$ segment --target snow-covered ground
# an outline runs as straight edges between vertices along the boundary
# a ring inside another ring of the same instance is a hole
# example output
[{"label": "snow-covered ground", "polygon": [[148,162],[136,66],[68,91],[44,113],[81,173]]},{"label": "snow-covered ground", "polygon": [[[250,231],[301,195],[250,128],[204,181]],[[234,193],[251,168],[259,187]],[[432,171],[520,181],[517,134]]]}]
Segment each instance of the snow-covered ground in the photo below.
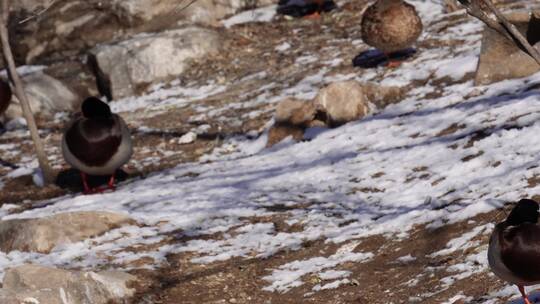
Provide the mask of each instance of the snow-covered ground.
[{"label": "snow-covered ground", "polygon": [[[27,262],[74,267],[93,267],[104,264],[122,265],[144,257],[152,257],[155,262],[144,267],[155,267],[170,253],[193,252],[193,263],[210,263],[238,257],[268,257],[283,249],[299,250],[305,241],[320,240],[341,245],[335,254],[290,262],[267,271],[264,290],[284,293],[303,284],[307,274],[317,274],[326,281],[311,290],[317,292],[349,283],[349,272],[339,267],[346,262],[362,263],[370,260],[375,253],[353,251],[359,239],[376,234],[405,238],[414,226],[420,224],[436,227],[465,220],[500,207],[506,202],[537,194],[537,187],[529,187],[528,179],[540,174],[540,95],[538,89],[528,89],[540,83],[540,74],[521,79],[504,81],[488,86],[474,86],[472,80],[460,81],[475,70],[480,47],[482,24],[471,19],[447,27],[440,31],[432,30],[444,15],[438,0],[411,0],[422,16],[425,25],[430,26],[421,39],[461,39],[460,46],[445,46],[420,52],[414,59],[391,71],[383,69],[338,75],[330,73],[336,62],[329,62],[327,67],[272,96],[266,90],[248,102],[273,104],[285,96],[312,98],[319,87],[336,80],[378,81],[384,85],[409,85],[414,81],[425,81],[426,85],[411,89],[404,100],[364,119],[335,129],[318,132],[311,140],[299,143],[288,141],[265,150],[266,134],[252,141],[241,137],[228,138],[225,144],[200,160],[120,185],[116,192],[88,196],[68,195],[40,203],[45,206],[10,215],[8,204],[0,210],[3,219],[39,217],[61,212],[84,210],[108,210],[127,214],[137,220],[140,225],[121,228],[98,238],[56,248],[49,254],[13,252],[8,254],[0,253],[0,274],[8,267]],[[490,234],[493,224],[477,227],[448,243],[446,249],[432,253],[433,256],[444,256],[460,250],[475,248],[462,262],[447,268],[448,276],[441,283],[441,290],[461,279],[488,270],[485,245],[472,240],[479,235]],[[112,107],[117,111],[128,111],[142,107],[156,109],[178,106],[228,90],[225,85],[209,84],[203,87],[187,87],[158,88],[149,95],[116,102]],[[272,215],[276,206],[288,207],[286,223],[300,225],[302,230],[294,232],[277,232],[274,223],[251,223],[248,218]],[[171,231],[180,231],[192,240],[135,252],[124,249],[133,245],[158,243]],[[517,293],[517,288],[508,287],[490,295],[483,303],[495,303],[496,299]],[[436,98],[428,97],[441,87],[432,83],[443,79],[451,79]],[[246,15],[240,15],[224,22],[228,26],[245,21]],[[14,153],[16,147],[2,145],[1,153]],[[446,301],[469,300],[467,294],[460,294]],[[260,10],[261,21],[267,21],[267,11]],[[299,64],[310,64],[311,60],[299,58]],[[218,239],[203,237],[217,233],[222,236]],[[287,50],[291,45],[280,45],[279,50]],[[415,259],[407,255],[402,261]]]}]

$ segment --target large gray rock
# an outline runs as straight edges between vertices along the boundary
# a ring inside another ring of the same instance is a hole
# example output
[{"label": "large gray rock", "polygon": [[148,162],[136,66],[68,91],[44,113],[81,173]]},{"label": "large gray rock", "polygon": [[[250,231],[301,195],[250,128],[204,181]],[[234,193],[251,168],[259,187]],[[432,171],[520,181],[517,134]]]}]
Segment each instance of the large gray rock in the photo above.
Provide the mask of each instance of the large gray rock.
[{"label": "large gray rock", "polygon": [[[485,85],[507,79],[525,77],[540,71],[540,66],[528,55],[495,31],[487,27],[483,34],[481,51],[475,77],[475,85]],[[534,44],[535,48],[540,50],[540,20],[534,17],[530,17],[529,13],[523,12],[518,12],[507,15],[507,18],[526,36],[530,43]]]},{"label": "large gray rock", "polygon": [[198,27],[189,27],[155,34],[141,35],[119,43],[99,46],[91,50],[90,62],[96,69],[101,90],[103,94],[113,99],[134,95],[145,89],[150,84],[163,81],[179,75],[186,69],[190,61],[218,51],[221,44],[221,40],[217,32],[212,30]]},{"label": "large gray rock", "polygon": [[108,212],[86,211],[88,212],[77,212],[61,213],[42,218],[18,219],[0,221],[0,249],[5,252],[14,250],[47,253],[51,251],[55,246],[63,244],[81,241],[85,239],[103,234],[112,229],[125,225],[135,224],[135,221],[126,216]]},{"label": "large gray rock", "polygon": [[99,44],[115,42],[143,32],[159,32],[169,29],[174,29],[181,25],[196,23],[207,25],[216,25],[217,20],[251,6],[270,4],[271,0],[252,1],[248,0],[198,0],[186,7],[190,1],[134,0],[93,1],[81,0],[58,1],[37,18],[33,18],[30,22],[19,23],[20,21],[36,14],[42,7],[47,7],[51,0],[23,0],[22,2],[14,1],[15,5],[14,11],[10,20],[10,30],[12,37],[12,46],[18,62],[28,64],[39,62],[43,59],[50,61],[64,58],[68,55],[79,55]]},{"label": "large gray rock", "polygon": [[98,272],[91,272],[71,271],[35,265],[23,265],[7,270],[3,282],[3,287],[0,291],[0,303],[15,303],[64,304],[68,303],[87,304],[101,304],[122,302],[133,295],[135,290],[127,287],[128,283],[136,280],[136,277],[126,273],[114,271]]},{"label": "large gray rock", "polygon": [[[23,76],[24,87],[33,113],[41,115],[45,117],[52,117],[55,113],[64,111],[71,112],[79,108],[81,101],[81,97],[76,94],[66,85],[61,81],[41,72],[37,72]],[[19,100],[14,96],[11,104],[7,110],[5,115],[8,120],[23,116]]]},{"label": "large gray rock", "polygon": [[320,90],[314,101],[315,105],[320,109],[326,113],[327,120],[327,124],[331,126],[336,126],[362,118],[370,112],[370,104],[362,85],[355,81],[345,81],[333,83]]},{"label": "large gray rock", "polygon": [[197,0],[191,5],[184,9],[180,14],[181,18],[187,22],[214,25],[221,19],[228,16],[239,12],[246,9],[251,9],[260,6],[264,6],[274,4],[275,0]]},{"label": "large gray rock", "polygon": [[[156,18],[162,17],[168,15],[175,10],[184,6],[182,1],[146,0],[114,0],[112,1],[113,8],[117,15],[123,18],[125,22],[132,26],[136,26],[139,24],[150,22],[154,22]],[[175,18],[166,21],[170,24],[175,24]]]}]

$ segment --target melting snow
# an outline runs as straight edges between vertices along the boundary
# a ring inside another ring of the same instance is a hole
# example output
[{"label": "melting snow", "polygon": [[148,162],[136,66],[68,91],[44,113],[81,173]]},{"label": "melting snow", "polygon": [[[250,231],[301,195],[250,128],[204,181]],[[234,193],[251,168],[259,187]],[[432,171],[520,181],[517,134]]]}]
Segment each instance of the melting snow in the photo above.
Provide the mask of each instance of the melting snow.
[{"label": "melting snow", "polygon": [[277,4],[264,7],[260,8],[246,11],[231,17],[221,22],[227,28],[240,24],[251,22],[268,22],[272,20],[276,13]]}]

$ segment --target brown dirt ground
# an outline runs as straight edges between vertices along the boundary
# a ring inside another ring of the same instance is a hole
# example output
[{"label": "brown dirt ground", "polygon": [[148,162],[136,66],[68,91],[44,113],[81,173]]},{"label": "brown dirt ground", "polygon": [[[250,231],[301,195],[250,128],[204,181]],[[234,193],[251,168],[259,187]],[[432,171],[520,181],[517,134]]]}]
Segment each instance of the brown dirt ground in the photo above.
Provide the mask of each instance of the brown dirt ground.
[{"label": "brown dirt ground", "polygon": [[[269,274],[269,270],[290,261],[330,255],[340,246],[319,241],[306,242],[301,250],[280,252],[268,259],[250,258],[238,258],[206,265],[190,263],[191,254],[176,254],[167,257],[167,264],[155,270],[136,270],[131,272],[141,279],[136,285],[137,293],[130,303],[153,303],[157,304],[196,303],[413,303],[412,297],[425,296],[421,303],[439,303],[461,292],[476,299],[501,288],[503,283],[485,272],[475,274],[454,284],[442,292],[440,279],[449,276],[444,267],[463,261],[469,252],[459,252],[433,260],[426,255],[444,248],[449,240],[479,225],[492,222],[501,215],[498,211],[480,215],[466,221],[431,230],[421,226],[415,227],[407,238],[399,239],[377,235],[359,240],[358,251],[375,253],[375,257],[367,262],[344,264],[342,268],[353,272],[350,278],[353,283],[304,297],[320,280],[316,277],[307,278],[306,283],[284,294],[266,292],[261,289],[268,284],[260,278]],[[197,104],[216,108],[237,101],[241,93],[254,89],[270,80],[277,83],[295,83],[307,75],[316,71],[321,66],[313,65],[301,71],[291,68],[298,54],[325,52],[323,46],[339,47],[345,56],[341,65],[334,70],[337,75],[357,72],[350,64],[352,58],[362,50],[347,44],[336,42],[341,38],[359,38],[360,14],[368,1],[353,1],[345,5],[340,11],[323,16],[321,20],[278,20],[272,23],[239,25],[232,31],[223,31],[226,41],[225,52],[200,62],[194,62],[190,71],[181,78],[182,83],[215,81],[219,83],[227,83],[262,70],[268,71],[267,77],[202,100]],[[192,144],[180,145],[169,141],[182,135],[198,123],[187,122],[193,111],[190,107],[169,110],[162,114],[131,113],[127,120],[132,125],[145,125],[162,131],[134,134],[136,154],[133,161],[125,170],[132,176],[140,176],[175,166],[180,163],[196,160],[219,145],[224,137],[260,130],[272,115],[272,108],[259,108],[247,107],[222,113],[220,122],[210,120],[211,129]],[[33,201],[60,196],[67,192],[55,186],[35,187],[30,178],[26,176],[9,181],[0,194],[0,203],[18,203],[22,209],[34,207]],[[40,122],[48,130],[46,146],[58,146],[63,123]],[[28,140],[17,140],[23,154],[2,159],[11,163],[17,163],[23,155],[30,155],[31,147]],[[263,114],[237,125],[227,120],[254,110],[263,110]],[[428,39],[420,42],[419,48],[461,44],[462,40],[434,41]],[[284,224],[280,214],[269,218],[252,220],[273,222],[282,229],[297,229]],[[285,41],[292,45],[291,54],[285,55],[273,51],[275,47]],[[165,156],[155,151],[147,151],[143,148],[161,145],[168,151],[178,151],[172,156]],[[150,157],[161,158],[159,164],[152,163],[134,166]],[[411,262],[401,263],[395,259],[410,254],[417,259]],[[444,26],[463,20],[464,15],[452,15]],[[451,135],[461,127],[457,125],[439,136]],[[55,168],[61,170],[67,167],[60,161],[56,161]],[[414,287],[404,284],[417,277],[418,282]],[[0,138],[0,144],[11,143],[13,139]],[[301,29],[301,35],[295,36],[291,34],[294,29]],[[485,245],[488,237],[483,235],[479,241]],[[536,177],[529,182],[536,184],[540,180]],[[170,241],[184,241],[171,236]],[[357,189],[363,193],[374,189]],[[448,84],[439,79],[439,86]],[[443,91],[431,93],[435,97]],[[385,173],[381,171],[375,178]],[[417,173],[424,171],[420,167]]]}]

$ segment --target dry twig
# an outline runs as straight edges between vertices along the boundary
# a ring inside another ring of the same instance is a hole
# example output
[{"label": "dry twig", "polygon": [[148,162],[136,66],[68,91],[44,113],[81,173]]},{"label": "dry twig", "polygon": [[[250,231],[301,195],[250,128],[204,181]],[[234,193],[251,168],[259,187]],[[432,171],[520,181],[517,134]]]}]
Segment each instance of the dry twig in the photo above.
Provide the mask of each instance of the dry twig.
[{"label": "dry twig", "polygon": [[57,0],[52,0],[49,4],[40,10],[28,17],[18,22],[20,24],[26,23],[27,22],[33,19],[37,18],[43,14],[57,2]]},{"label": "dry twig", "polygon": [[[525,50],[528,55],[530,55],[540,66],[540,52],[530,44],[524,36],[518,31],[516,27],[507,20],[504,16],[493,4],[490,0],[458,0],[466,9],[469,14],[475,17],[484,23],[489,27],[495,30],[518,46],[520,48]],[[491,12],[494,16],[494,19],[489,15]]]},{"label": "dry twig", "polygon": [[41,139],[40,139],[36,123],[31,110],[28,99],[24,90],[22,82],[18,74],[9,42],[9,35],[7,27],[9,18],[9,0],[1,0],[0,27],[0,37],[5,64],[7,68],[9,77],[15,88],[15,94],[19,100],[23,111],[23,114],[27,123],[34,146],[40,167],[46,184],[53,182],[54,174],[52,169],[49,164]]}]

